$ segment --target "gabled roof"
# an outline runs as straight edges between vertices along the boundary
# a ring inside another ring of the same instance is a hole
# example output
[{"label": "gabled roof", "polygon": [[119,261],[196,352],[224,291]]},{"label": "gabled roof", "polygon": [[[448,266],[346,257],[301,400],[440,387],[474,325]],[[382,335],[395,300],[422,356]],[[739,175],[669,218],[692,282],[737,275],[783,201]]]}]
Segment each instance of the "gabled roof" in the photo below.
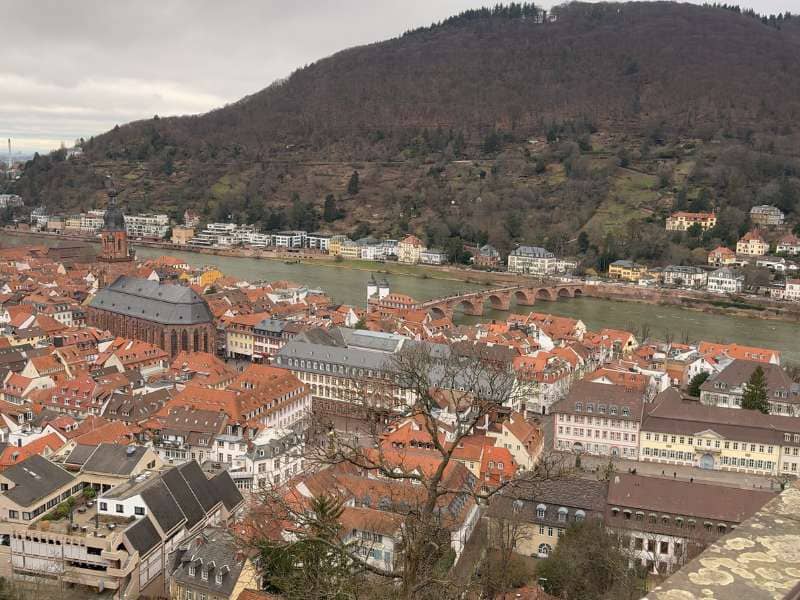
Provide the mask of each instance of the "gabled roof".
[{"label": "gabled roof", "polygon": [[179,466],[177,468],[193,491],[195,496],[199,501],[205,512],[209,512],[221,499],[216,492],[216,489],[206,477],[198,463],[194,461],[190,461]]},{"label": "gabled roof", "polygon": [[145,517],[136,522],[125,530],[125,535],[133,547],[139,552],[142,557],[160,543],[161,539],[156,529],[149,518]]},{"label": "gabled roof", "polygon": [[143,446],[129,446],[114,444],[103,443],[98,445],[92,454],[83,465],[82,471],[87,472],[119,476],[129,476],[148,449]]},{"label": "gabled roof", "polygon": [[73,475],[43,457],[39,455],[33,455],[24,461],[13,466],[2,472],[2,476],[15,483],[14,487],[5,492],[5,496],[10,500],[20,506],[29,506],[58,490],[66,484],[74,479]]},{"label": "gabled roof", "polygon": [[163,473],[162,478],[186,518],[186,527],[189,529],[193,528],[204,516],[203,508],[192,490],[177,468],[173,468]]},{"label": "gabled roof", "polygon": [[217,492],[218,497],[220,497],[224,505],[228,511],[232,511],[236,507],[243,501],[243,497],[241,493],[227,471],[223,470],[211,479],[211,483]]},{"label": "gabled roof", "polygon": [[149,509],[151,515],[164,533],[168,533],[180,525],[186,522],[186,518],[165,483],[160,479],[153,480],[153,483],[141,492],[141,496]]},{"label": "gabled roof", "polygon": [[145,319],[163,324],[178,325],[187,325],[212,322],[213,318],[207,303],[193,290],[187,287],[174,284],[164,284],[144,279],[138,279],[122,275],[109,286],[100,290],[90,302],[91,307],[133,317]]}]

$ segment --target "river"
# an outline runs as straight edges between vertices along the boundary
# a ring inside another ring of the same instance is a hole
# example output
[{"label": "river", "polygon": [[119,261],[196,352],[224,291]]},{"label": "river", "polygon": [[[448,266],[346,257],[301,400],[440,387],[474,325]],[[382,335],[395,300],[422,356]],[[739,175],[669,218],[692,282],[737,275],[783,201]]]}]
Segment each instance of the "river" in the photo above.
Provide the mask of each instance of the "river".
[{"label": "river", "polygon": [[[533,310],[581,319],[592,330],[608,327],[622,328],[637,332],[646,324],[652,336],[663,339],[668,335],[676,340],[734,342],[776,349],[783,353],[784,362],[800,363],[800,324],[703,313],[676,307],[613,301],[582,297],[574,299],[561,299],[554,302],[538,301],[535,307],[511,307],[521,313]],[[194,266],[213,265],[232,277],[249,281],[267,281],[286,279],[324,290],[337,302],[364,306],[366,299],[366,284],[370,276],[369,272],[350,269],[340,263],[310,264],[287,264],[278,260],[229,257],[138,247],[137,256],[143,259],[168,254],[182,259]],[[392,291],[407,294],[419,300],[448,296],[460,291],[487,289],[478,284],[392,274],[387,276]],[[507,312],[492,310],[488,305],[482,318],[458,314],[454,317],[457,323],[471,323],[493,319],[505,320]],[[3,245],[49,244],[57,240],[8,235]]]},{"label": "river", "polygon": [[[785,362],[800,362],[800,324],[703,313],[675,307],[613,301],[582,297],[573,299],[561,299],[554,302],[538,301],[535,307],[511,307],[521,313],[533,310],[581,319],[591,329],[611,327],[640,331],[643,324],[648,324],[652,336],[663,339],[669,334],[674,340],[736,342],[782,350]],[[185,260],[192,265],[213,265],[228,275],[248,281],[286,279],[324,290],[337,302],[364,306],[366,299],[366,285],[370,276],[368,272],[349,269],[336,263],[317,264],[287,264],[281,261],[207,255],[185,252],[168,251],[169,254]],[[457,281],[422,278],[393,274],[387,276],[392,291],[407,294],[419,300],[448,296],[459,291],[487,289],[484,286]],[[505,320],[508,312],[493,310],[487,306],[482,317],[457,314],[455,320],[459,323],[471,323],[493,319]],[[146,248],[137,248],[137,257],[148,258],[163,255],[165,250]],[[376,271],[381,267],[376,263]]]}]

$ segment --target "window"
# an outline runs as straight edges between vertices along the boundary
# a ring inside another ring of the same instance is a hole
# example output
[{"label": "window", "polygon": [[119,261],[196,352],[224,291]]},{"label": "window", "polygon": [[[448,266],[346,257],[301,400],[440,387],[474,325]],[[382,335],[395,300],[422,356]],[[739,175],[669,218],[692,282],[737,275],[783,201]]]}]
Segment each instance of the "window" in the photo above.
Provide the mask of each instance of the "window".
[{"label": "window", "polygon": [[135,515],[139,516],[143,516],[145,514],[145,510],[144,507],[136,506],[134,509],[134,511]]},{"label": "window", "polygon": [[215,581],[217,585],[221,585],[222,583],[222,573],[220,572],[218,572],[215,577]]},{"label": "window", "polygon": [[545,517],[546,506],[542,504],[538,504],[536,511],[536,514],[537,518],[542,519]]},{"label": "window", "polygon": [[189,567],[189,576],[194,577],[196,574],[196,568],[194,564],[191,564]]},{"label": "window", "polygon": [[116,504],[115,509],[117,514],[118,513],[124,513],[124,505],[122,504]]},{"label": "window", "polygon": [[208,579],[208,571],[206,567],[204,565],[201,569],[201,578],[203,581],[207,581]]},{"label": "window", "polygon": [[558,511],[558,521],[561,522],[565,522],[567,521],[568,509],[564,507],[560,507]]},{"label": "window", "polygon": [[585,512],[581,510],[577,510],[575,513],[574,517],[576,522],[580,522],[584,520],[585,518]]},{"label": "window", "polygon": [[660,542],[659,553],[662,554],[668,554],[669,552],[669,543],[666,541],[662,541]]},{"label": "window", "polygon": [[100,502],[99,505],[101,511],[105,511],[108,510],[107,503],[105,502]]}]

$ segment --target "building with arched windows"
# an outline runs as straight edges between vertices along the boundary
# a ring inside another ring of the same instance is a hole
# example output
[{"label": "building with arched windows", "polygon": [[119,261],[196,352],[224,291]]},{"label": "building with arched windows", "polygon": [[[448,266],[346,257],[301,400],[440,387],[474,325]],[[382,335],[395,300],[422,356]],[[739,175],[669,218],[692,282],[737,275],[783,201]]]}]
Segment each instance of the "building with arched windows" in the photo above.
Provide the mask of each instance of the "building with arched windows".
[{"label": "building with arched windows", "polygon": [[173,284],[163,284],[153,281],[121,275],[109,286],[98,291],[87,307],[87,323],[122,337],[144,341],[159,346],[173,358],[182,351],[195,352],[213,352],[215,347],[215,328],[212,314],[205,300],[189,287]]}]

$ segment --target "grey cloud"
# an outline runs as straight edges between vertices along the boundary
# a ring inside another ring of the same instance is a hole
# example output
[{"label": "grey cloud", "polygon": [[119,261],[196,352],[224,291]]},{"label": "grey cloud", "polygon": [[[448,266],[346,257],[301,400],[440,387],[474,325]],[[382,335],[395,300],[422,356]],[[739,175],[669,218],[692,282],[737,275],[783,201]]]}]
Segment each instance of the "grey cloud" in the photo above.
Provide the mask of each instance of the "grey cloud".
[{"label": "grey cloud", "polygon": [[[47,151],[60,143],[101,133],[119,123],[160,115],[200,113],[259,90],[300,67],[350,46],[374,42],[401,34],[405,30],[434,22],[467,8],[495,4],[494,0],[308,0],[304,1],[242,0],[169,0],[158,2],[89,0],[30,2],[0,1],[0,14],[13,16],[13,26],[5,28],[0,60],[0,137],[13,136],[18,150]],[[797,0],[754,0],[749,4],[759,12],[796,11]]]}]

